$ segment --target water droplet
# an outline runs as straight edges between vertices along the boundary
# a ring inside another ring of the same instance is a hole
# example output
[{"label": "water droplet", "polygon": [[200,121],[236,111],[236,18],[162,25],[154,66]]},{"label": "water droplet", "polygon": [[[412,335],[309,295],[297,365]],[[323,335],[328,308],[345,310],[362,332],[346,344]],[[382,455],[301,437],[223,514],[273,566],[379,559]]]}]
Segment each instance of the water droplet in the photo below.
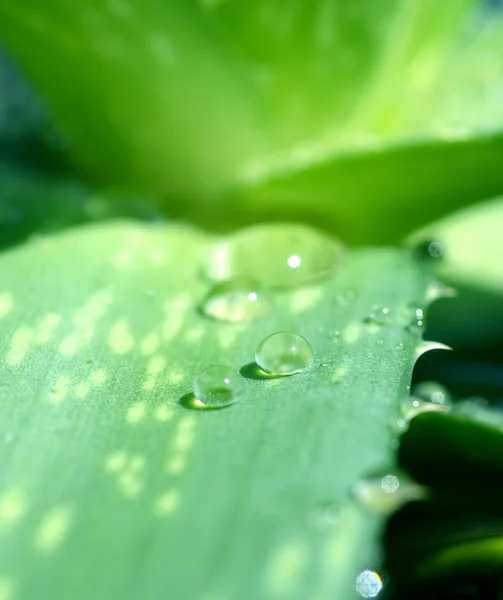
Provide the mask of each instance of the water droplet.
[{"label": "water droplet", "polygon": [[382,478],[381,483],[381,487],[385,493],[393,493],[397,491],[399,487],[400,483],[398,477],[392,474],[388,474]]},{"label": "water droplet", "polygon": [[300,373],[311,365],[313,360],[313,351],[307,340],[298,334],[291,332],[278,332],[264,339],[255,352],[256,361],[260,368],[267,373],[279,375],[290,375],[296,373]]},{"label": "water droplet", "polygon": [[213,408],[218,408],[227,406],[236,403],[244,390],[244,384],[239,374],[227,366],[217,365],[213,365],[200,372],[195,378],[193,387],[195,398],[208,407]]},{"label": "water droplet", "polygon": [[450,405],[450,397],[449,393],[444,386],[437,382],[431,381],[423,381],[414,386],[413,392],[414,396],[425,402],[433,403],[443,405]]},{"label": "water droplet", "polygon": [[405,429],[410,421],[412,419],[419,414],[430,411],[449,411],[451,406],[433,402],[428,402],[414,396],[409,396],[400,403],[400,417],[397,422],[397,428],[401,430]]},{"label": "water droplet", "polygon": [[329,339],[333,342],[336,342],[340,340],[340,335],[341,335],[340,331],[336,330],[337,331],[333,331],[328,334]]},{"label": "water droplet", "polygon": [[374,307],[372,311],[365,320],[367,323],[371,323],[379,325],[384,325],[388,323],[389,317],[389,309],[386,307]]},{"label": "water droplet", "polygon": [[272,288],[286,288],[299,286],[329,274],[341,252],[341,243],[328,236],[307,226],[295,224],[267,224],[246,228],[234,234],[213,248],[204,266],[204,275],[212,281],[221,281],[243,276],[253,278]]},{"label": "water droplet", "polygon": [[416,258],[421,259],[438,259],[443,257],[444,253],[444,247],[442,243],[438,241],[427,240],[418,244],[414,249],[413,253]]},{"label": "water droplet", "polygon": [[377,597],[383,587],[381,578],[377,572],[366,570],[359,574],[356,580],[356,591],[364,598],[373,598]]},{"label": "water droplet", "polygon": [[339,525],[343,519],[345,514],[345,511],[343,506],[337,503],[333,503],[328,505],[319,507],[311,512],[308,517],[308,524],[316,528],[321,530]]},{"label": "water droplet", "polygon": [[426,495],[426,489],[419,485],[403,474],[386,473],[386,474],[377,475],[363,479],[357,482],[353,489],[353,493],[357,501],[369,509],[378,514],[389,514],[407,502],[414,500],[424,499]]},{"label": "water droplet", "polygon": [[396,345],[396,349],[399,350],[404,350],[405,347],[403,343],[400,343]]},{"label": "water droplet", "polygon": [[244,278],[239,278],[232,280],[214,284],[202,305],[202,312],[207,316],[219,320],[237,323],[252,321],[266,316],[272,308],[272,299],[269,293],[256,281]]}]

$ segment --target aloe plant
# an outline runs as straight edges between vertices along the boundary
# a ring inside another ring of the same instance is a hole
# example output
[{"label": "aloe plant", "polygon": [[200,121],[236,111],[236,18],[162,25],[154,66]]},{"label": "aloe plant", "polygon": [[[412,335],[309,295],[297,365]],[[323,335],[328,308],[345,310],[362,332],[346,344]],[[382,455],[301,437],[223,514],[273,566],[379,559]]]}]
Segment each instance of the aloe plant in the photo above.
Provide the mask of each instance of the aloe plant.
[{"label": "aloe plant", "polygon": [[[498,11],[471,0],[382,1],[277,2],[112,0],[106,3],[50,1],[43,6],[6,0],[0,8],[0,40],[37,92],[51,118],[36,122],[32,107],[23,136],[3,135],[0,169],[0,370],[1,376],[0,599],[109,598],[198,600],[354,598],[499,593],[502,566],[500,493],[502,430],[497,404],[501,389],[498,360],[503,272],[499,262],[503,142],[501,124],[502,22]],[[450,360],[433,351],[420,361],[415,380],[433,375],[452,389],[454,405],[411,396],[413,369],[420,356],[447,343],[455,349]],[[305,353],[290,368],[278,345],[266,357],[261,342],[277,332],[291,332],[306,339]],[[27,151],[27,138],[37,139],[35,156]],[[486,406],[464,397],[485,394]]]}]

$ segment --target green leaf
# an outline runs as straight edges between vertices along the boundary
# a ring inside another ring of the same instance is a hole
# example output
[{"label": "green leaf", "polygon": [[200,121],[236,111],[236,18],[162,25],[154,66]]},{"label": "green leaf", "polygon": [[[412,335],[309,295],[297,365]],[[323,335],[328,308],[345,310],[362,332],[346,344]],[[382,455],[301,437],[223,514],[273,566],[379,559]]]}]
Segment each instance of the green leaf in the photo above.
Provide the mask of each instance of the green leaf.
[{"label": "green leaf", "polygon": [[500,345],[503,338],[503,302],[503,264],[496,258],[503,253],[503,241],[501,235],[501,224],[503,217],[503,202],[501,198],[497,198],[457,212],[420,230],[409,238],[410,245],[430,240],[439,241],[444,247],[443,257],[435,260],[436,274],[443,282],[457,290],[457,297],[440,301],[433,306],[429,316],[430,334],[457,349],[467,348],[474,349],[490,345]]},{"label": "green leaf", "polygon": [[[307,286],[274,292],[275,309],[265,319],[247,324],[224,323],[202,316],[198,308],[209,287],[200,277],[201,265],[215,239],[190,228],[171,225],[151,226],[120,222],[91,226],[37,240],[1,256],[0,429],[1,454],[0,531],[0,585],[19,597],[152,599],[162,597],[229,600],[233,598],[354,598],[356,576],[362,569],[377,567],[376,533],[381,518],[354,503],[350,490],[360,478],[393,462],[399,401],[406,394],[421,334],[407,329],[411,304],[425,304],[426,279],[404,252],[386,249],[345,252],[329,276]],[[315,364],[304,373],[282,378],[244,379],[245,392],[238,405],[220,410],[187,410],[194,375],[209,365],[223,363],[237,371],[253,361],[255,349],[268,334],[290,329],[308,338],[315,352]],[[389,323],[382,325],[364,320],[376,305],[389,308]],[[253,251],[266,251],[269,263],[275,259],[273,243]],[[339,519],[325,520],[326,508],[336,506]]]},{"label": "green leaf", "polygon": [[[348,240],[391,241],[423,222],[427,207],[446,212],[461,189],[466,203],[479,199],[487,190],[473,190],[478,167],[484,169],[477,181],[488,179],[490,194],[503,189],[495,164],[501,144],[488,144],[486,158],[478,160],[477,148],[439,147],[437,155],[422,163],[430,142],[459,136],[459,122],[470,115],[470,129],[461,133],[463,140],[500,127],[494,96],[498,88],[496,75],[491,81],[488,108],[474,111],[470,98],[474,58],[465,71],[451,69],[465,25],[476,1],[466,0],[408,2],[404,0],[303,2],[178,0],[167,3],[114,0],[99,6],[83,1],[68,7],[60,0],[53,0],[41,11],[36,2],[6,1],[0,9],[0,35],[52,106],[56,116],[66,127],[76,156],[92,172],[109,181],[136,184],[172,200],[180,197],[203,204],[241,188],[265,183],[262,178],[300,171],[304,190],[300,208],[314,220],[327,212]],[[346,155],[405,145],[411,141],[427,145],[384,156],[384,174],[374,173],[368,185],[351,190],[355,166]],[[485,36],[477,57],[500,43],[496,34]],[[333,163],[334,173],[317,182],[319,164]],[[368,220],[345,208],[354,202],[359,210],[371,213]],[[407,196],[411,178],[421,182],[417,193]],[[442,173],[461,172],[466,178],[453,182]],[[277,212],[285,208],[283,199],[271,207]],[[404,208],[409,206],[419,221],[415,223]],[[372,229],[362,221],[373,224],[377,213],[379,226]],[[465,175],[465,164],[476,162]],[[297,184],[294,175],[287,193]],[[407,162],[417,158],[419,167]],[[459,119],[449,119],[454,111]]]},{"label": "green leaf", "polygon": [[387,527],[386,535],[387,565],[395,586],[404,591],[413,586],[420,598],[432,585],[451,590],[462,585],[468,586],[500,575],[503,563],[503,525],[502,494],[499,484],[503,471],[502,451],[503,447],[503,414],[499,411],[480,407],[474,401],[465,401],[455,406],[451,413],[431,412],[420,414],[411,421],[409,429],[402,437],[399,454],[399,463],[421,483],[431,488],[427,502],[410,504],[394,515]]}]

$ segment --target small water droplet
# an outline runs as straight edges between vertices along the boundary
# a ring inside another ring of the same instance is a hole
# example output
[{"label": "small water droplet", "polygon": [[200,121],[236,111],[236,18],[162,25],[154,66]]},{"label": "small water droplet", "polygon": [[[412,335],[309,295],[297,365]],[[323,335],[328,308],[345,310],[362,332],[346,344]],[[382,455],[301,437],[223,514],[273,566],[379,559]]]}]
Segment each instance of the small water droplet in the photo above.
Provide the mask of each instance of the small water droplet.
[{"label": "small water droplet", "polygon": [[367,316],[365,320],[367,323],[371,323],[379,325],[384,325],[388,323],[389,319],[389,309],[386,307],[374,307],[371,313]]},{"label": "small water droplet", "polygon": [[278,332],[264,339],[256,350],[256,362],[262,370],[268,373],[278,375],[289,375],[302,372],[312,364],[313,358],[313,351],[308,341],[298,334],[291,332]]},{"label": "small water droplet", "polygon": [[258,283],[253,280],[244,278],[239,278],[232,280],[215,284],[206,297],[202,305],[202,311],[205,315],[218,320],[237,323],[248,322],[264,317],[269,313],[272,307],[272,296]]},{"label": "small water droplet", "polygon": [[431,381],[423,381],[414,386],[413,395],[423,401],[443,405],[450,405],[450,397],[449,393],[444,386],[437,382]]},{"label": "small water droplet", "polygon": [[405,429],[410,421],[412,419],[419,414],[430,411],[449,411],[451,406],[433,402],[428,402],[414,396],[409,396],[400,403],[400,417],[397,421],[397,428],[401,430]]},{"label": "small water droplet", "polygon": [[354,486],[353,491],[354,496],[361,504],[374,512],[381,514],[388,514],[395,510],[400,506],[411,500],[416,500],[423,499],[426,494],[425,488],[419,485],[403,474],[398,475],[395,473],[386,473],[362,479]]},{"label": "small water droplet", "polygon": [[383,586],[381,578],[377,572],[366,570],[360,573],[356,579],[356,591],[364,598],[374,598],[378,596]]},{"label": "small water droplet", "polygon": [[341,252],[341,243],[327,235],[307,226],[296,224],[278,224],[255,225],[237,232],[212,249],[203,269],[204,275],[212,281],[222,281],[244,276],[253,278],[272,288],[287,288],[300,286],[329,274],[334,266]]},{"label": "small water droplet", "polygon": [[341,335],[340,331],[336,330],[337,331],[333,331],[328,334],[329,339],[333,342],[336,342],[340,340],[340,335]]},{"label": "small water droplet", "polygon": [[427,241],[420,242],[414,249],[413,253],[416,258],[421,259],[441,259],[444,255],[444,246],[441,242],[437,241],[429,240],[425,240]]},{"label": "small water droplet", "polygon": [[12,432],[7,432],[4,438],[6,443],[8,443],[12,442],[15,436],[14,435]]},{"label": "small water droplet", "polygon": [[229,367],[220,365],[214,365],[205,369],[196,376],[193,387],[195,398],[208,407],[213,408],[218,408],[228,406],[237,402],[244,390],[244,384],[239,374]]},{"label": "small water droplet", "polygon": [[399,350],[404,350],[405,347],[403,343],[400,343],[396,345],[396,349]]},{"label": "small water droplet", "polygon": [[382,346],[384,344],[384,340],[380,339],[377,341],[377,345]]},{"label": "small water droplet", "polygon": [[333,503],[327,505],[318,507],[309,514],[308,519],[308,524],[320,530],[326,529],[329,527],[333,527],[339,525],[343,519],[345,514],[345,511],[343,506],[337,503]]}]

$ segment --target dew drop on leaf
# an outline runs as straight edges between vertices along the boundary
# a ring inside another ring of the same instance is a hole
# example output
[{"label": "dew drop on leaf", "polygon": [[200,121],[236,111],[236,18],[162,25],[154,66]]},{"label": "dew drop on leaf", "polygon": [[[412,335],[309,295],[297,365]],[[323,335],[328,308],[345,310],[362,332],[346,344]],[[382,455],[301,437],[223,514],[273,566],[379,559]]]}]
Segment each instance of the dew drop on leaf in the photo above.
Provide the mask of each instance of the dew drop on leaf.
[{"label": "dew drop on leaf", "polygon": [[257,363],[262,370],[268,373],[278,375],[289,375],[301,372],[311,366],[313,359],[313,351],[308,341],[298,334],[291,332],[278,332],[270,336],[263,340],[257,349],[255,357]]},{"label": "dew drop on leaf", "polygon": [[441,405],[450,405],[450,395],[446,388],[437,382],[431,381],[424,381],[415,385],[413,391],[413,395],[417,398],[425,402],[434,403]]},{"label": "dew drop on leaf", "polygon": [[329,275],[336,264],[341,251],[340,242],[317,230],[304,225],[294,224],[264,224],[242,229],[214,247],[203,265],[203,275],[211,281],[222,281],[240,277],[250,277],[269,287],[276,288],[291,288],[303,285],[319,278]]},{"label": "dew drop on leaf", "polygon": [[366,570],[360,573],[356,579],[356,591],[364,598],[373,598],[377,597],[383,587],[381,578],[377,572]]},{"label": "dew drop on leaf", "polygon": [[365,321],[368,323],[371,323],[379,325],[384,325],[388,323],[389,319],[389,309],[386,307],[374,307],[370,314],[366,317]]},{"label": "dew drop on leaf", "polygon": [[242,278],[238,278],[231,280],[214,284],[203,302],[201,309],[205,315],[217,320],[238,323],[254,321],[265,316],[271,311],[273,304],[271,294],[260,284],[252,279]]},{"label": "dew drop on leaf", "polygon": [[408,425],[409,421],[419,414],[430,411],[446,412],[450,410],[450,406],[435,402],[425,401],[415,396],[410,396],[404,399],[400,404],[400,417],[397,422],[397,430],[404,430]]},{"label": "dew drop on leaf", "polygon": [[441,242],[432,240],[428,240],[420,242],[414,249],[413,253],[416,258],[420,260],[441,259],[444,255],[444,246]]},{"label": "dew drop on leaf", "polygon": [[232,369],[226,366],[218,365],[212,365],[201,372],[197,375],[194,381],[193,389],[196,399],[208,407],[213,408],[218,408],[228,406],[236,403],[244,391],[244,384],[240,375]]}]

